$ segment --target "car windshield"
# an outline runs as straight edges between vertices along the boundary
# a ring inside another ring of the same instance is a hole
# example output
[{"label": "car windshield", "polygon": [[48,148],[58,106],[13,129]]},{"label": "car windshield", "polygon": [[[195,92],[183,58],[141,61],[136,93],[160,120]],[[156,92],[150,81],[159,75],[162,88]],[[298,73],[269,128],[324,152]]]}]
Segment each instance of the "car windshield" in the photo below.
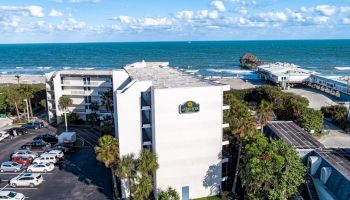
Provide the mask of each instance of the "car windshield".
[{"label": "car windshield", "polygon": [[14,198],[15,197],[17,193],[15,192],[10,192],[8,195],[8,197]]},{"label": "car windshield", "polygon": [[41,175],[40,175],[36,177],[36,179],[40,179],[41,177]]},{"label": "car windshield", "polygon": [[15,163],[12,163],[13,166],[17,166],[19,164]]}]

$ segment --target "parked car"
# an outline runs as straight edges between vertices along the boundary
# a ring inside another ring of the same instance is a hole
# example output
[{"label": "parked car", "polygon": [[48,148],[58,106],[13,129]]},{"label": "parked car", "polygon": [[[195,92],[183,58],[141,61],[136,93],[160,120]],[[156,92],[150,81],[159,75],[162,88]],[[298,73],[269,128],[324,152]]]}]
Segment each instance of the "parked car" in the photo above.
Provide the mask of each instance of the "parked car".
[{"label": "parked car", "polygon": [[22,165],[20,164],[14,163],[16,162],[6,161],[8,162],[3,162],[0,167],[0,172],[17,172],[21,171],[22,167]]},{"label": "parked car", "polygon": [[10,136],[7,132],[8,131],[0,131],[0,141],[1,141],[5,139]]},{"label": "parked car", "polygon": [[27,128],[21,127],[17,127],[9,129],[7,131],[10,135],[15,136],[16,133],[16,137],[18,135],[24,135],[28,133],[28,132]]},{"label": "parked car", "polygon": [[35,129],[36,130],[41,128],[41,125],[38,123],[32,122],[28,122],[28,123],[21,126],[21,127],[29,129]]},{"label": "parked car", "polygon": [[57,163],[58,160],[55,155],[45,153],[43,154],[39,157],[35,159],[34,159],[32,163],[34,164],[45,163],[50,163],[54,164]]},{"label": "parked car", "polygon": [[9,181],[9,185],[12,187],[23,186],[28,187],[34,187],[41,184],[43,182],[43,178],[42,178],[41,174],[31,173],[24,173],[26,174],[22,174],[14,178],[13,178]]},{"label": "parked car", "polygon": [[0,199],[3,200],[3,199],[6,200],[24,200],[25,198],[25,197],[22,193],[18,193],[13,191],[0,191]]},{"label": "parked car", "polygon": [[13,153],[15,154],[12,154],[11,158],[16,157],[20,157],[25,158],[34,159],[38,157],[38,153],[28,150],[17,150]]},{"label": "parked car", "polygon": [[10,160],[13,162],[18,163],[16,164],[29,165],[31,163],[31,159],[23,157],[14,157]]},{"label": "parked car", "polygon": [[39,163],[37,164],[33,164],[28,167],[27,172],[42,172],[44,173],[53,171],[55,167],[54,168],[54,164],[50,163]]},{"label": "parked car", "polygon": [[46,133],[46,134],[38,136],[33,139],[34,141],[38,140],[42,140],[48,143],[52,144],[56,144],[58,141],[57,137],[48,133]]},{"label": "parked car", "polygon": [[39,150],[44,150],[44,151],[48,149],[51,145],[48,143],[42,140],[36,140],[34,141],[21,146],[21,149]]},{"label": "parked car", "polygon": [[68,149],[63,152],[65,153],[73,153],[75,150],[75,145],[72,143],[57,143],[57,144],[53,146],[53,148],[57,147],[61,148],[65,148]]},{"label": "parked car", "polygon": [[62,151],[64,154],[68,154],[69,152],[69,148],[62,146],[54,146],[50,147],[47,151],[56,150]]},{"label": "parked car", "polygon": [[57,156],[55,157],[59,159],[64,157],[64,153],[60,150],[49,150],[51,151],[46,151],[45,154],[50,154],[55,156]]}]

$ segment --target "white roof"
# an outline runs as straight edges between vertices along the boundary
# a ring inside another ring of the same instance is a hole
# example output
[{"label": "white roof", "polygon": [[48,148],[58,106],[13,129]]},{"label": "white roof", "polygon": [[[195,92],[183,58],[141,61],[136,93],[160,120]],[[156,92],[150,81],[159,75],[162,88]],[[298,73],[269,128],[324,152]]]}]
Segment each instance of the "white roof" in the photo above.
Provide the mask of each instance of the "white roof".
[{"label": "white roof", "polygon": [[294,76],[308,76],[315,73],[315,72],[308,70],[300,68],[300,66],[288,63],[284,63],[276,62],[277,63],[272,63],[264,65],[259,66],[257,67],[260,71],[264,71],[277,76],[291,75]]},{"label": "white roof", "polygon": [[198,77],[196,77],[188,73],[183,72],[174,68],[168,66],[169,62],[147,62],[141,61],[143,62],[139,62],[132,64],[126,65],[124,68],[129,75],[133,80],[142,81],[152,81],[153,87],[158,89],[163,88],[171,88],[192,87],[198,87],[219,86],[223,86],[223,84],[217,83]]}]

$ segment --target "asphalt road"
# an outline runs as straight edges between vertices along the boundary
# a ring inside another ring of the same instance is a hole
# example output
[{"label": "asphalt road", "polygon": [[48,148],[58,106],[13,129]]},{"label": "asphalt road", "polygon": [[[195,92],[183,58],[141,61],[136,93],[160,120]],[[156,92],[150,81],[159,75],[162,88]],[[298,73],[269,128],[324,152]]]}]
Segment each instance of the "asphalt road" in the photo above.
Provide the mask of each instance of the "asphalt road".
[{"label": "asphalt road", "polygon": [[[20,173],[1,173],[0,175],[3,181],[0,185],[0,190],[10,190],[22,193],[26,196],[27,199],[40,200],[93,200],[105,200],[112,199],[112,194],[111,175],[109,170],[104,167],[104,165],[96,160],[93,147],[97,144],[97,140],[99,137],[99,133],[93,130],[87,129],[76,129],[69,131],[76,131],[79,137],[84,140],[84,147],[78,148],[76,152],[71,155],[68,155],[57,165],[55,170],[51,173],[43,174],[44,182],[37,187],[31,188],[12,188],[6,185],[8,180]],[[45,133],[49,130],[45,129],[40,129],[42,130],[37,130],[35,134],[29,134],[15,139],[11,141],[7,141],[0,143],[0,161],[7,161],[11,153],[21,145],[32,140],[37,135]],[[51,127],[50,132],[55,131]]]}]

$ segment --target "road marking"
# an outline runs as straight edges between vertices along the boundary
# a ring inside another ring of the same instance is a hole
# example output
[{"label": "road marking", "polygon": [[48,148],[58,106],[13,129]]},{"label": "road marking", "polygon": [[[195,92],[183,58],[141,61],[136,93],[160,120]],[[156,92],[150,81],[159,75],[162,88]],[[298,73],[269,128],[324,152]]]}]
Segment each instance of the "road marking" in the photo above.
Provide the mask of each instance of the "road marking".
[{"label": "road marking", "polygon": [[0,190],[1,191],[5,189],[8,185],[9,184],[5,185],[6,186],[1,189]]},{"label": "road marking", "polygon": [[10,180],[3,180],[1,181],[7,182]]},{"label": "road marking", "polygon": [[15,187],[11,187],[11,189],[15,189],[24,190],[38,190],[38,188],[33,188],[27,187],[29,188],[25,187],[22,188],[18,187],[13,188]]}]

